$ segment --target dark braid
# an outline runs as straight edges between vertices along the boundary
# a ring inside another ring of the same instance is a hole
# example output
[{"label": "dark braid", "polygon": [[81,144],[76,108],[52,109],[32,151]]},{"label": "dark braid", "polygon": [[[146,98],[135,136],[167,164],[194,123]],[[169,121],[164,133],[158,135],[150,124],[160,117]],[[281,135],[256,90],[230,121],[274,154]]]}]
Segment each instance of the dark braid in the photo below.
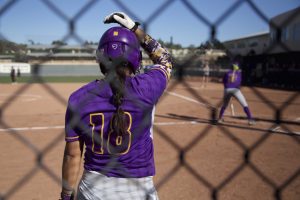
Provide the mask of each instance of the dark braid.
[{"label": "dark braid", "polygon": [[112,127],[114,131],[115,132],[120,136],[126,134],[127,128],[128,123],[126,119],[125,113],[121,107],[125,93],[125,88],[126,72],[125,70],[129,63],[125,62],[120,62],[122,63],[113,63],[115,67],[111,68],[110,69],[107,74],[107,78],[108,80],[113,93],[113,103],[116,107],[116,111],[113,116],[112,123]]}]

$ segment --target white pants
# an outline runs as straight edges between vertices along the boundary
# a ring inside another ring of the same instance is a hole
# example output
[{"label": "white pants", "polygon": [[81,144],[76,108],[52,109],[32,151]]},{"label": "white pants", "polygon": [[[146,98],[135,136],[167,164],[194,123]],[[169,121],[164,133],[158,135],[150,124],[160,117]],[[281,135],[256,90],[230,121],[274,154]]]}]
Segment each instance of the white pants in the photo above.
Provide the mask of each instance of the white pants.
[{"label": "white pants", "polygon": [[153,183],[153,178],[152,176],[140,178],[124,178],[108,177],[98,172],[85,170],[83,174],[80,182],[78,186],[77,197],[78,200],[121,200],[119,199],[126,200],[157,200],[159,199]]}]

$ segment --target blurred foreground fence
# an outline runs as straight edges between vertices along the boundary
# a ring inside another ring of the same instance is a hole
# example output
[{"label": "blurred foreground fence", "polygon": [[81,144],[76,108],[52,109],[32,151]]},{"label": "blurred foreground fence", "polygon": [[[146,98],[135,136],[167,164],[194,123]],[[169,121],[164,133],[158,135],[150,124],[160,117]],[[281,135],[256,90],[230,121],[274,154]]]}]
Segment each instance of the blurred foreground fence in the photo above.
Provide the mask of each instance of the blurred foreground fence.
[{"label": "blurred foreground fence", "polygon": [[[291,131],[286,125],[292,123],[299,127],[299,122],[294,122],[286,121],[281,118],[283,111],[291,104],[299,100],[300,72],[300,56],[299,51],[292,51],[281,41],[282,28],[292,20],[299,17],[300,13],[295,14],[279,25],[272,23],[253,1],[249,0],[237,0],[223,13],[219,14],[219,20],[213,23],[208,20],[199,12],[198,12],[188,0],[167,0],[161,2],[161,5],[153,12],[151,20],[140,22],[146,30],[151,29],[152,22],[161,15],[157,14],[163,12],[167,9],[175,2],[181,2],[184,7],[189,10],[192,15],[210,29],[210,38],[212,42],[217,39],[218,26],[225,21],[242,5],[247,4],[260,19],[278,31],[279,36],[275,40],[274,44],[267,51],[260,55],[234,56],[227,56],[212,63],[212,75],[218,77],[222,77],[222,70],[226,69],[232,60],[237,59],[242,63],[244,76],[244,84],[250,86],[262,86],[296,90],[282,105],[275,105],[271,104],[267,97],[254,87],[250,87],[253,93],[257,95],[266,106],[272,108],[274,112],[273,119],[270,121],[275,125],[280,125],[289,131],[291,139],[298,145],[300,145],[300,138]],[[185,156],[190,148],[178,149],[178,167],[186,168],[195,178],[195,180],[209,188],[211,199],[219,199],[218,195],[222,190],[226,186],[238,176],[243,168],[248,167],[267,185],[273,189],[273,199],[285,199],[283,193],[292,183],[299,182],[300,176],[300,165],[292,175],[285,177],[284,181],[279,184],[274,183],[272,177],[268,177],[250,160],[250,156],[256,147],[263,145],[271,135],[272,131],[264,135],[250,148],[240,144],[233,135],[220,125],[219,129],[235,143],[242,147],[244,154],[240,166],[237,166],[235,171],[227,175],[223,182],[216,186],[212,185],[208,179],[202,174],[197,174],[189,164],[185,162]],[[68,29],[67,35],[63,36],[63,41],[73,37],[80,42],[86,40],[76,34],[76,21],[80,19],[85,13],[89,11],[94,4],[98,3],[105,4],[105,1],[97,1],[91,0],[87,2],[73,18],[67,18],[62,10],[50,0],[39,1],[48,7],[50,12],[54,14],[65,22]],[[191,53],[186,60],[178,60],[174,59],[176,63],[174,77],[177,81],[170,88],[170,92],[178,84],[189,86],[185,79],[185,75],[202,75],[202,67],[203,61],[199,61],[200,53]],[[44,152],[34,152],[37,157],[36,166],[33,170],[41,170],[60,185],[61,178],[54,175],[43,163]],[[0,191],[0,199],[7,200],[24,185],[32,174],[27,174],[15,185],[11,185],[9,192]],[[211,122],[199,135],[198,140],[203,140],[210,129],[209,126],[214,126],[218,110],[213,108],[209,108],[211,113]],[[4,102],[0,108],[0,126],[8,128],[1,114],[19,97],[13,95],[8,102]],[[0,9],[0,19],[20,1],[13,0],[6,1]],[[43,78],[40,74],[40,67],[44,61],[32,65],[32,80],[36,79],[43,82]],[[136,16],[134,11],[128,8],[125,1],[112,0],[120,9],[131,16]],[[44,89],[62,104],[66,104],[65,100],[49,87],[46,83],[41,83],[44,84]],[[174,145],[167,132],[162,131],[159,127],[155,127],[155,131],[165,139],[167,143]],[[160,182],[156,185],[158,190],[169,181],[170,177],[175,175],[177,171],[175,169],[172,174],[162,178]],[[188,91],[200,101],[208,103],[202,96],[197,95],[192,87]],[[276,54],[269,53],[278,44],[285,50]],[[21,89],[17,91],[19,94],[31,87],[30,83],[24,85]],[[22,141],[24,137],[13,130],[11,132],[17,135],[16,139]],[[34,149],[35,144],[30,143],[26,143],[27,146]],[[51,144],[55,144],[61,137],[51,142]],[[299,190],[296,198],[300,199]],[[61,45],[57,45],[58,50]],[[53,145],[48,148],[54,148]],[[193,52],[197,52],[196,48]]]}]

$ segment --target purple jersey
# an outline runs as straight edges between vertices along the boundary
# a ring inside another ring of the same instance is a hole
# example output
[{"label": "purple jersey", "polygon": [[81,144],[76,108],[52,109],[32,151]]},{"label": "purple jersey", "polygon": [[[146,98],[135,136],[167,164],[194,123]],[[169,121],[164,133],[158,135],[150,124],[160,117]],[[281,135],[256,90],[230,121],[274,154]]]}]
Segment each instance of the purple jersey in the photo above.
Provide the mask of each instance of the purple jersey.
[{"label": "purple jersey", "polygon": [[242,76],[241,78],[241,71],[239,70],[231,70],[229,71],[224,75],[223,80],[224,88],[240,88]]},{"label": "purple jersey", "polygon": [[97,80],[89,83],[76,91],[70,96],[66,113],[66,122],[65,126],[66,134],[66,141],[69,142],[80,140],[84,141],[86,147],[85,156],[84,169],[91,171],[98,171],[108,176],[119,177],[140,177],[153,176],[155,172],[154,160],[153,153],[152,128],[154,120],[154,108],[158,100],[165,90],[172,66],[168,52],[148,35],[142,45],[156,64],[146,73],[138,75],[134,77],[127,77],[125,83],[125,93],[121,107],[124,111],[128,123],[127,134],[120,136],[112,131],[111,124],[112,117],[116,110],[112,99],[113,93],[108,83],[103,80]]}]

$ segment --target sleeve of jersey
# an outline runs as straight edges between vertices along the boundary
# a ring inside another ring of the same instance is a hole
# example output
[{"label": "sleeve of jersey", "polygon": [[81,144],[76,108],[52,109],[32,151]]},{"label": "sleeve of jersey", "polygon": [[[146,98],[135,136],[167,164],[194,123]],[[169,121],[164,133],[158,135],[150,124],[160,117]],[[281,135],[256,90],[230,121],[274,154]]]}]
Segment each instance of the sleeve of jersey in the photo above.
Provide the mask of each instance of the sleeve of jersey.
[{"label": "sleeve of jersey", "polygon": [[78,127],[79,122],[78,122],[80,118],[78,113],[77,115],[75,111],[70,104],[69,102],[66,112],[65,119],[65,141],[68,142],[78,141],[80,138],[80,131]]},{"label": "sleeve of jersey", "polygon": [[141,44],[144,49],[147,53],[152,61],[153,61],[155,65],[152,68],[151,66],[151,70],[158,70],[162,71],[165,76],[167,80],[169,80],[171,75],[171,72],[173,65],[170,53],[164,48],[155,40],[148,35],[146,35],[144,39],[144,42]]}]

